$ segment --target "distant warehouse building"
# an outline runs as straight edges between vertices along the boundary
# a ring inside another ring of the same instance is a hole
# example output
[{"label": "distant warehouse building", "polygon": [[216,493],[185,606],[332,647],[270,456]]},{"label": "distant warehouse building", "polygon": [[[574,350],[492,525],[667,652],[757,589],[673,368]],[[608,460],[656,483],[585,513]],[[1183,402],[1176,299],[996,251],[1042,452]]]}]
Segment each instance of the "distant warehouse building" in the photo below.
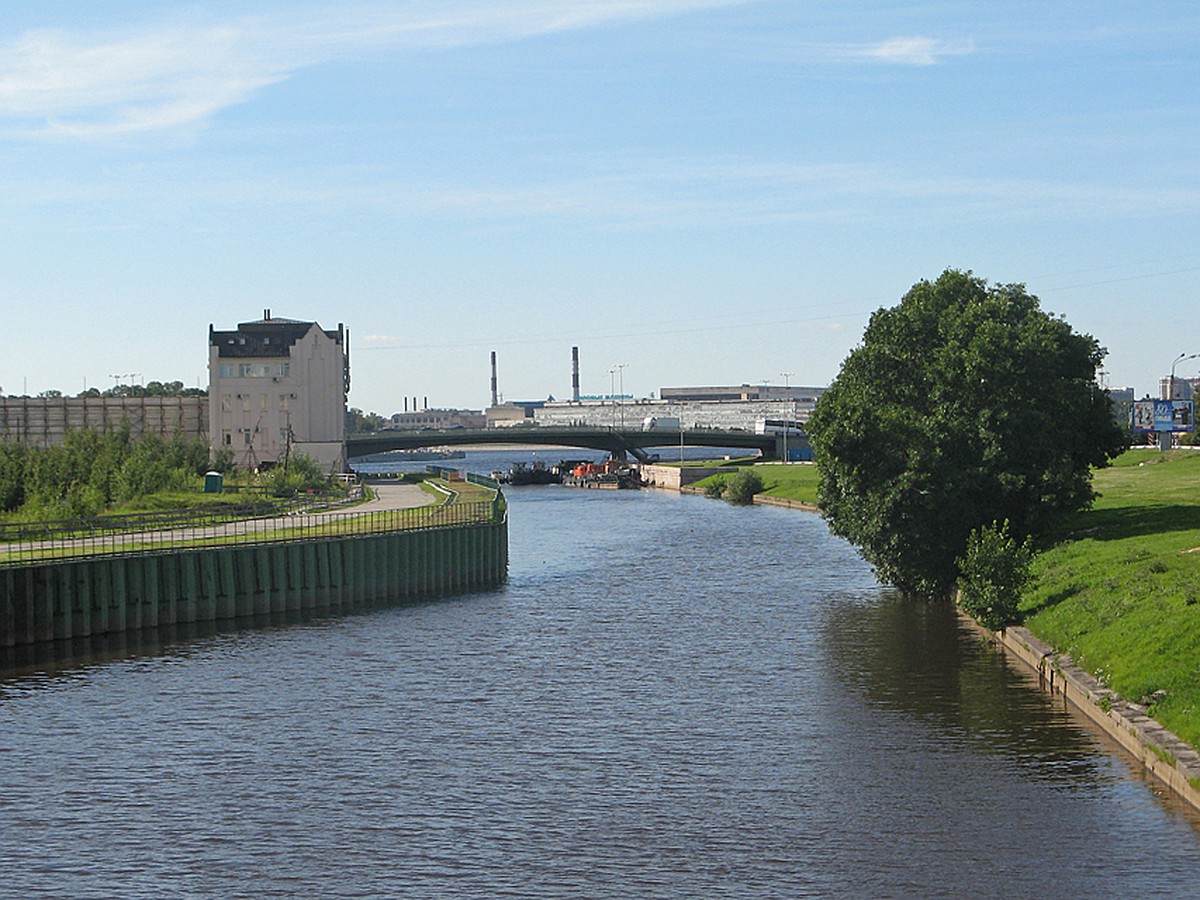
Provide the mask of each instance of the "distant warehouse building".
[{"label": "distant warehouse building", "polygon": [[316,459],[323,468],[340,470],[344,467],[346,402],[349,389],[349,331],[340,323],[336,330],[324,330],[316,323],[274,317],[265,309],[263,319],[239,324],[235,331],[217,331],[210,324],[209,349],[209,432],[214,452],[229,447],[238,465],[249,467],[281,463],[291,451],[300,451]]},{"label": "distant warehouse building", "polygon": [[537,425],[610,427],[620,429],[640,429],[653,419],[675,422],[684,429],[757,431],[768,422],[806,423],[826,387],[745,385],[680,388],[661,388],[658,399],[635,399],[629,396],[571,401],[547,401],[532,412]]},{"label": "distant warehouse building", "polygon": [[409,430],[432,429],[436,430],[455,429],[483,429],[487,427],[487,418],[481,410],[427,408],[417,411],[396,413],[391,416],[389,427],[394,430]]},{"label": "distant warehouse building", "polygon": [[133,439],[149,434],[170,438],[177,436],[185,440],[202,439],[208,441],[208,397],[182,394],[167,396],[143,396],[123,397],[79,396],[0,397],[0,441],[44,448],[60,444],[68,432],[88,429],[100,432],[115,432],[126,428]]}]

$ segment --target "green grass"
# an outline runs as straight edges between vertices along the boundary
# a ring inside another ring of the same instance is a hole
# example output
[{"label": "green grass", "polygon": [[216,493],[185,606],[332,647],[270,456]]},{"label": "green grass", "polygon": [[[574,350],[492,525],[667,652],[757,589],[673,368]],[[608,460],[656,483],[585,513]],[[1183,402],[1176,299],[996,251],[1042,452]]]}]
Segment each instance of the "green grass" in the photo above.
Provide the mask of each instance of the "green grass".
[{"label": "green grass", "polygon": [[807,503],[815,506],[817,502],[817,493],[818,477],[816,466],[809,464],[780,464],[765,463],[755,466],[765,485],[762,495]]},{"label": "green grass", "polygon": [[[377,519],[381,514],[389,523],[382,528],[419,529],[458,522],[454,519],[447,520],[443,512],[448,506],[469,505],[475,507],[462,522],[472,520],[487,521],[491,515],[489,504],[495,497],[495,491],[477,484],[430,479],[446,489],[440,492],[424,479],[419,485],[431,497],[428,505],[378,514],[365,509],[367,515],[321,520],[308,515],[303,525],[285,526],[268,531],[251,531],[231,534],[217,533],[221,523],[232,524],[245,517],[221,516],[220,509],[236,501],[237,495],[200,495],[209,498],[226,498],[215,503],[203,502],[200,507],[213,507],[214,517],[210,522],[193,526],[182,524],[178,527],[195,527],[212,531],[189,538],[173,537],[142,540],[137,532],[110,533],[93,547],[71,547],[66,545],[71,539],[91,535],[62,533],[56,536],[59,545],[40,550],[13,550],[11,544],[0,543],[0,564],[111,554],[115,552],[143,552],[203,546],[221,546],[249,542],[256,543],[375,533],[382,529]],[[168,509],[190,508],[183,504],[175,504]],[[346,507],[352,510],[358,503]]]},{"label": "green grass", "polygon": [[[764,489],[758,496],[766,496],[802,502],[815,505],[817,501],[817,485],[818,479],[816,467],[808,464],[757,463],[753,467],[763,480]],[[719,484],[731,477],[731,473],[720,473],[700,480],[693,485],[702,492],[711,484]]]},{"label": "green grass", "polygon": [[1164,454],[1149,450],[1134,450],[1117,459],[1113,467],[1096,473],[1095,488],[1101,494],[1093,509],[1076,516],[1064,540],[1034,561],[1034,582],[1022,606],[1026,625],[1038,636],[1071,655],[1075,661],[1128,700],[1151,700],[1150,714],[1193,745],[1200,745],[1200,452],[1180,451]]}]

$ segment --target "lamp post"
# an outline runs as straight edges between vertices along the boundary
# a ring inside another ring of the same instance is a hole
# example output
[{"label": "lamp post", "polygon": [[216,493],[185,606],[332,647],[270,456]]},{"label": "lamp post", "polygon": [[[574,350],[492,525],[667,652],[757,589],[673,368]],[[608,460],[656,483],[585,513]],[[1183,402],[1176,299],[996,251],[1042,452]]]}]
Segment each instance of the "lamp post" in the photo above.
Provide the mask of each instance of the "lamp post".
[{"label": "lamp post", "polygon": [[788,372],[780,373],[785,382],[785,399],[789,406],[789,410],[784,420],[783,431],[783,461],[786,465],[788,461],[788,435],[794,414],[794,405],[788,393],[790,386],[790,378],[793,373]]},{"label": "lamp post", "polygon": [[620,400],[620,430],[624,430],[623,390],[623,370],[629,364],[617,364],[615,368],[618,374],[619,386],[619,391],[618,396]]},{"label": "lamp post", "polygon": [[[1174,414],[1175,386],[1175,371],[1178,364],[1183,361],[1193,359],[1200,358],[1200,354],[1195,353],[1191,354],[1183,352],[1172,362],[1168,384],[1167,399],[1172,405],[1172,421]],[[1165,451],[1171,449],[1173,437],[1173,431],[1165,431],[1160,433],[1160,451]]]},{"label": "lamp post", "polygon": [[1172,363],[1168,389],[1169,395],[1167,399],[1174,400],[1174,392],[1175,370],[1179,362],[1192,359],[1200,358],[1200,353],[1188,354],[1182,353]]},{"label": "lamp post", "polygon": [[616,428],[616,406],[615,385],[616,367],[607,370],[610,375],[610,398],[612,405],[611,426],[612,430]]}]

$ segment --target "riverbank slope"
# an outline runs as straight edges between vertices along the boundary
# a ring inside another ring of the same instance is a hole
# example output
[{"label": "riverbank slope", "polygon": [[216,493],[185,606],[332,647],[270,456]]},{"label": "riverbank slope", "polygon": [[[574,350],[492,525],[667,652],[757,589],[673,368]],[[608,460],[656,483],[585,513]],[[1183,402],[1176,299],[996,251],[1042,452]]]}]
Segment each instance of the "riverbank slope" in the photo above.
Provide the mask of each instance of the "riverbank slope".
[{"label": "riverbank slope", "polygon": [[1064,539],[1034,560],[1034,580],[1022,605],[1025,626],[1039,638],[1068,655],[1103,686],[1146,709],[1147,713],[1194,746],[1200,745],[1200,453],[1188,451],[1131,450],[1119,457],[1111,468],[1096,472],[1094,484],[1099,496],[1093,508],[1075,516]]}]

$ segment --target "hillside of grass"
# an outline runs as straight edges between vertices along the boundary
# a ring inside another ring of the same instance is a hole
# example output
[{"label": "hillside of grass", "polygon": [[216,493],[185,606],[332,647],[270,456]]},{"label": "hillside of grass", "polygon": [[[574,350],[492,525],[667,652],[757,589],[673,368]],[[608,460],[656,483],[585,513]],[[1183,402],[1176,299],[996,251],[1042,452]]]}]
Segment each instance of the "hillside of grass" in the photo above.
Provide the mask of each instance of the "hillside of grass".
[{"label": "hillside of grass", "polygon": [[1193,745],[1200,745],[1200,452],[1135,450],[1118,457],[1113,467],[1096,472],[1094,485],[1100,496],[1093,508],[1075,517],[1063,541],[1039,556],[1034,565],[1034,582],[1022,606],[1026,626],[1129,700],[1147,702],[1150,714]]},{"label": "hillside of grass", "polygon": [[[815,505],[817,501],[817,471],[815,465],[805,464],[755,463],[752,468],[763,479],[764,489],[758,495],[802,502]],[[695,483],[695,487],[702,492],[709,492],[711,487],[719,486],[732,477],[730,473],[722,473],[710,476]],[[752,460],[740,461],[730,463],[723,461],[722,465],[748,465]]]}]

